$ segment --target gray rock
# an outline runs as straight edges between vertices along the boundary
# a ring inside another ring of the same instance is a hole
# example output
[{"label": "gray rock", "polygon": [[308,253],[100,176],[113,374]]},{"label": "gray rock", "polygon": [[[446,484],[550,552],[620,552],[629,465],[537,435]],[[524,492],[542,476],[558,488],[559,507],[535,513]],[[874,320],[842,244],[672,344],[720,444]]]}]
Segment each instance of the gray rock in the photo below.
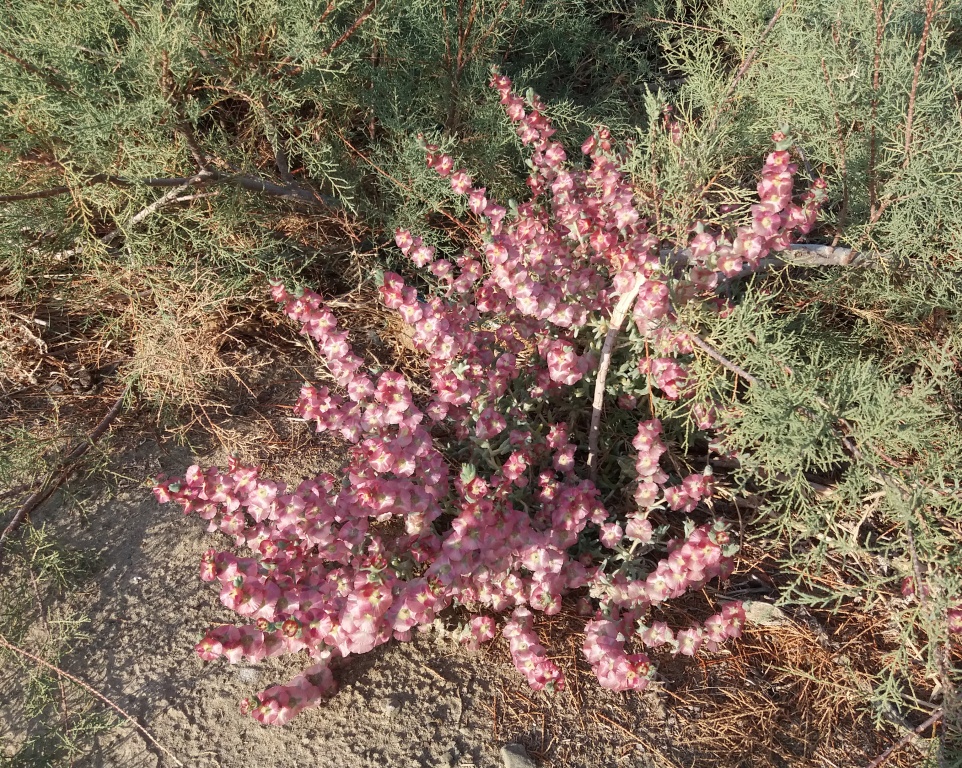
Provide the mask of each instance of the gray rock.
[{"label": "gray rock", "polygon": [[521,744],[514,743],[510,743],[501,748],[500,753],[504,768],[536,768],[535,764],[528,755],[525,749]]}]

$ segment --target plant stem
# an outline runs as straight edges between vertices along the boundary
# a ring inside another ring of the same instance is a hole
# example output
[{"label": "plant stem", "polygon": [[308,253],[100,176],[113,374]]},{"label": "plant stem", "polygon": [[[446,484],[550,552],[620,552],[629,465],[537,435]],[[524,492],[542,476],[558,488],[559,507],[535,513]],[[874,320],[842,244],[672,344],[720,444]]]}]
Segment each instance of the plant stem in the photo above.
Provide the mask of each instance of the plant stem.
[{"label": "plant stem", "polygon": [[613,349],[626,315],[638,294],[644,278],[640,275],[635,278],[634,283],[620,298],[612,312],[607,333],[604,342],[596,380],[592,405],[592,414],[589,432],[589,454],[587,463],[592,481],[597,481],[598,471],[598,446],[600,430],[600,422],[607,377]]}]

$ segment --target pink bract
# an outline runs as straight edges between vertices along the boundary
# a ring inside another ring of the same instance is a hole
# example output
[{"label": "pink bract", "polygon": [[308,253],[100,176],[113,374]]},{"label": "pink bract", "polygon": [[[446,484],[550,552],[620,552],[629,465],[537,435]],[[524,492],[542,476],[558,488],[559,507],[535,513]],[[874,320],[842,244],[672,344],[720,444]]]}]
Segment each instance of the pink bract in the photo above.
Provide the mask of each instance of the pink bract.
[{"label": "pink bract", "polygon": [[[641,691],[654,675],[651,660],[631,644],[691,655],[739,635],[745,616],[739,603],[730,603],[703,623],[673,632],[664,622],[644,623],[664,602],[731,574],[735,549],[723,523],[689,524],[686,536],[667,542],[667,555],[653,562],[653,553],[666,547],[647,516],[655,507],[681,521],[715,493],[710,470],[673,478],[661,459],[668,449],[661,422],[648,413],[650,399],[689,400],[693,393],[685,360],[691,341],[673,328],[674,302],[699,301],[724,310],[711,294],[723,279],[755,265],[811,225],[825,195],[821,184],[792,202],[792,176],[797,171],[787,152],[773,152],[765,163],[750,226],[730,232],[712,231],[693,221],[689,271],[672,279],[606,129],[598,129],[582,146],[586,167],[570,164],[540,101],[513,93],[510,79],[496,72],[491,83],[531,155],[528,185],[534,196],[508,212],[437,146],[424,144],[427,160],[480,219],[479,245],[450,262],[405,229],[396,232],[395,243],[414,266],[437,278],[437,292],[426,299],[398,274],[385,273],[380,298],[410,327],[410,339],[427,368],[427,396],[417,395],[403,374],[371,371],[318,293],[273,284],[272,296],[318,348],[331,376],[327,386],[303,385],[295,412],[321,432],[332,432],[348,445],[341,483],[323,473],[292,488],[261,478],[257,470],[232,462],[226,470],[190,468],[183,479],[159,479],[156,498],[176,502],[249,551],[246,556],[210,551],[202,559],[201,578],[218,584],[222,602],[252,623],[212,628],[196,647],[202,658],[255,661],[283,653],[306,652],[314,665],[285,685],[272,687],[242,705],[260,722],[281,724],[335,691],[329,660],[366,652],[393,639],[405,641],[453,604],[477,614],[467,625],[464,641],[475,648],[497,633],[492,613],[512,612],[502,631],[515,665],[534,689],[559,690],[565,678],[538,637],[534,612],[558,614],[564,597],[577,591],[582,612],[595,613],[585,628],[583,652],[604,688]],[[590,330],[607,322],[617,301],[641,280],[630,318],[651,349],[630,374],[643,382],[641,388],[616,394],[617,403],[636,427],[631,485],[609,510],[583,468],[584,436],[562,417],[547,425],[536,413],[585,394],[593,383],[600,347]],[[699,429],[713,429],[716,414],[711,403],[691,403]],[[453,448],[472,461],[454,470],[444,454]]]}]

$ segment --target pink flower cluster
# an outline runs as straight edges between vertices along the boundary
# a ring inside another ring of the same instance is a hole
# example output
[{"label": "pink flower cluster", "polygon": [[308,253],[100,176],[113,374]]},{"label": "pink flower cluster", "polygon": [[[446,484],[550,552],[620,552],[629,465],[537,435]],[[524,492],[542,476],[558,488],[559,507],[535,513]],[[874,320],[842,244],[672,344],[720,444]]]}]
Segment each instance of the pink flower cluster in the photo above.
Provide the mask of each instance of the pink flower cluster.
[{"label": "pink flower cluster", "polygon": [[726,604],[719,613],[714,614],[700,624],[694,624],[675,633],[662,622],[655,622],[650,626],[639,624],[639,639],[648,647],[654,648],[664,645],[669,645],[675,654],[693,656],[703,647],[711,651],[717,651],[725,640],[740,637],[746,618],[742,602],[732,602]]},{"label": "pink flower cluster", "polygon": [[561,671],[554,662],[547,658],[546,649],[539,643],[538,638],[533,629],[533,616],[527,608],[519,607],[514,610],[511,619],[504,625],[503,634],[508,641],[510,653],[515,666],[525,677],[533,690],[561,690],[564,686],[564,678]]},{"label": "pink flower cluster", "polygon": [[480,647],[480,645],[494,639],[496,632],[496,625],[494,619],[489,616],[477,616],[470,621],[465,629],[461,639],[464,644],[471,650],[477,651]]},{"label": "pink flower cluster", "polygon": [[721,521],[711,526],[706,525],[695,528],[685,540],[672,539],[667,542],[668,555],[643,579],[629,579],[621,573],[593,582],[594,593],[602,602],[614,607],[644,610],[702,587],[712,578],[728,578],[734,567],[733,557],[738,548]]},{"label": "pink flower cluster", "polygon": [[253,698],[242,700],[240,709],[243,714],[249,714],[261,723],[281,726],[304,709],[313,705],[319,700],[330,697],[336,692],[337,687],[329,667],[325,664],[319,664],[306,669],[287,684],[272,686]]},{"label": "pink flower cluster", "polygon": [[[536,637],[534,613],[557,614],[565,596],[580,589],[596,615],[586,628],[584,652],[603,686],[615,690],[643,689],[653,672],[647,655],[625,651],[626,644],[670,645],[679,653],[692,653],[737,636],[745,616],[736,602],[702,624],[674,633],[663,623],[643,624],[666,601],[731,574],[736,547],[723,523],[686,524],[686,536],[665,541],[648,517],[658,507],[679,518],[693,512],[715,492],[710,470],[673,478],[660,462],[667,450],[660,421],[642,413],[636,396],[625,391],[617,401],[637,418],[634,508],[605,507],[598,488],[578,469],[586,436],[570,405],[587,389],[604,334],[582,332],[588,324],[601,326],[620,297],[637,293],[632,316],[656,354],[635,365],[668,400],[692,395],[680,357],[691,353],[690,341],[671,327],[670,278],[660,261],[658,240],[649,233],[608,132],[599,128],[582,146],[590,168],[572,169],[537,96],[526,102],[512,91],[509,79],[495,72],[492,82],[523,143],[531,147],[530,199],[509,212],[435,146],[426,145],[427,161],[481,219],[483,245],[450,261],[408,231],[396,232],[400,252],[436,278],[440,290],[425,300],[397,274],[385,274],[381,299],[406,322],[429,370],[430,395],[416,399],[407,378],[390,370],[372,375],[318,294],[274,285],[271,293],[306,335],[314,339],[330,373],[329,386],[303,385],[295,411],[319,431],[336,433],[349,445],[340,481],[322,473],[292,488],[260,477],[258,470],[231,462],[226,472],[191,467],[181,479],[159,478],[155,495],[209,521],[209,530],[226,532],[247,555],[211,551],[202,559],[201,578],[219,584],[221,601],[251,624],[212,628],[196,648],[204,659],[223,657],[234,663],[305,650],[316,665],[284,686],[275,686],[243,704],[258,720],[278,724],[335,691],[329,661],[367,651],[392,639],[406,641],[452,604],[474,613],[461,638],[473,649],[495,637],[494,613],[513,612],[503,629],[514,663],[534,688],[560,688],[565,680]],[[797,207],[790,201],[792,165],[776,151],[764,168],[766,224],[738,231],[733,240],[700,232],[691,245],[697,268],[711,271],[726,248],[739,257],[738,269],[784,242],[790,229],[809,225],[818,203],[814,193]],[[694,404],[693,413],[706,430],[713,425],[712,405]]]},{"label": "pink flower cluster", "polygon": [[[806,234],[811,231],[819,211],[827,198],[825,180],[816,179],[811,190],[802,194],[797,204],[793,200],[793,178],[799,169],[786,149],[778,149],[768,155],[762,170],[762,178],[757,187],[760,203],[751,206],[752,220],[750,226],[738,227],[734,233],[710,233],[699,223],[689,244],[691,259],[694,264],[692,279],[700,288],[712,290],[717,282],[717,272],[731,278],[745,270],[754,269],[769,253],[787,250],[795,233]],[[771,139],[778,144],[789,144],[783,132],[776,132]]]},{"label": "pink flower cluster", "polygon": [[635,491],[635,499],[640,509],[645,512],[661,500],[674,511],[692,512],[701,500],[710,498],[714,492],[712,475],[710,466],[706,466],[705,472],[689,474],[680,485],[665,487],[668,475],[660,469],[659,459],[667,449],[660,437],[662,426],[658,419],[639,423],[638,432],[631,443],[637,452],[635,466],[638,478],[638,484]]},{"label": "pink flower cluster", "polygon": [[643,690],[648,684],[655,671],[648,656],[642,653],[628,655],[624,649],[627,638],[622,626],[625,623],[601,619],[589,622],[585,628],[585,641],[583,647],[583,653],[599,680],[602,687],[616,691],[633,690]]}]

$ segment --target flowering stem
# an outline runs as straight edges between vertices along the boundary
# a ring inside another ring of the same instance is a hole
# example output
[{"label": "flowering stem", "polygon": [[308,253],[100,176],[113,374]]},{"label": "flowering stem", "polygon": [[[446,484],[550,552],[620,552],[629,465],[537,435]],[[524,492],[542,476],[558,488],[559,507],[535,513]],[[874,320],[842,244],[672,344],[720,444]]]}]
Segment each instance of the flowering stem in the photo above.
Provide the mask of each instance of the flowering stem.
[{"label": "flowering stem", "polygon": [[597,480],[598,470],[598,442],[600,431],[600,422],[607,377],[614,345],[628,311],[637,296],[643,281],[640,275],[635,280],[634,285],[622,295],[612,312],[609,329],[605,338],[594,391],[591,422],[589,432],[589,454],[587,463],[592,481]]}]

